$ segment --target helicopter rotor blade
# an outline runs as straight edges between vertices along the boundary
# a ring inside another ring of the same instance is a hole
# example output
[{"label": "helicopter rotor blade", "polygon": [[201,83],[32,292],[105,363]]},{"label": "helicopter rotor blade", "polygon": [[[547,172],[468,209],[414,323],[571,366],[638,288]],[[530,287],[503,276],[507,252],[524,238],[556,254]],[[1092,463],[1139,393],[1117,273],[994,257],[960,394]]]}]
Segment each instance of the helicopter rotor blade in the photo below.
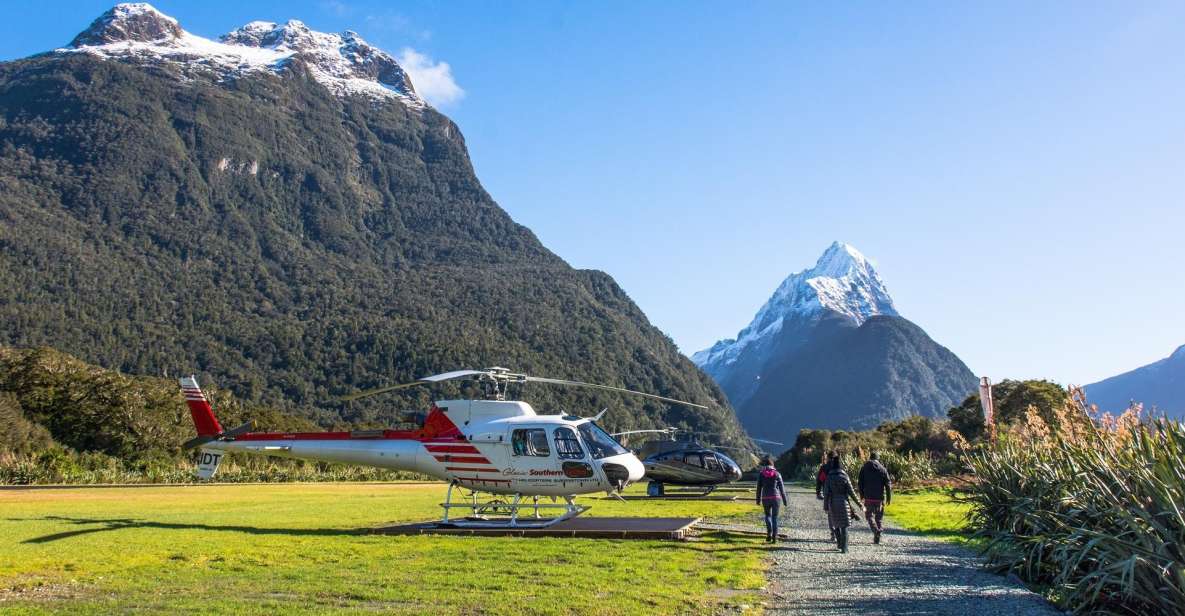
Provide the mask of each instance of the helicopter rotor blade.
[{"label": "helicopter rotor blade", "polygon": [[347,401],[351,401],[393,391],[399,390],[422,385],[428,384],[428,381],[419,380],[412,382],[377,388],[343,396],[340,400]]},{"label": "helicopter rotor blade", "polygon": [[707,409],[707,406],[648,393],[641,392],[618,387],[575,381],[542,377],[524,376],[522,379],[528,382],[536,382],[572,386],[585,387],[631,394],[667,402],[696,408]]},{"label": "helicopter rotor blade", "polygon": [[676,431],[673,427],[666,429],[650,429],[626,431],[611,434],[611,436],[615,437],[646,433],[672,434]]},{"label": "helicopter rotor blade", "polygon": [[490,375],[492,371],[486,370],[459,370],[423,377],[417,381],[432,383],[481,375]]},{"label": "helicopter rotor blade", "polygon": [[380,394],[412,387],[432,384],[448,380],[461,379],[483,375],[489,375],[491,371],[471,370],[459,370],[423,377],[412,382],[382,387],[355,393],[342,397],[342,401],[351,401]]}]

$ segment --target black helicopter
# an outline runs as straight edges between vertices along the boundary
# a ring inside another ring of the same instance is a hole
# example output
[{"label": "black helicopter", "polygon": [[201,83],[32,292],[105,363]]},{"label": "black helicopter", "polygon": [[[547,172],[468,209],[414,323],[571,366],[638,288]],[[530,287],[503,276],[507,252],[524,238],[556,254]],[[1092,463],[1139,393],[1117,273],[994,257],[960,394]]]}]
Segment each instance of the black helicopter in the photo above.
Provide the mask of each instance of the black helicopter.
[{"label": "black helicopter", "polygon": [[618,433],[615,437],[643,433],[658,433],[671,437],[650,440],[642,444],[636,452],[646,470],[644,478],[649,480],[647,496],[665,496],[665,484],[703,488],[706,496],[719,486],[737,481],[742,477],[742,470],[736,462],[719,450],[727,448],[721,446],[700,444],[695,438],[680,440],[674,438],[676,429],[671,428],[662,430],[642,430]]}]

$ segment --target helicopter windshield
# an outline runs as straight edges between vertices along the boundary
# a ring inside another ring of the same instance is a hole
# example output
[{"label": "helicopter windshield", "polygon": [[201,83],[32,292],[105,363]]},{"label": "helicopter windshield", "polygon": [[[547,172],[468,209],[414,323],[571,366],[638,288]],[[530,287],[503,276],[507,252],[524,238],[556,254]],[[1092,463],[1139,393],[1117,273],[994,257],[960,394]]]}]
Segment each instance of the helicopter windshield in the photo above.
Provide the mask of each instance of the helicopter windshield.
[{"label": "helicopter windshield", "polygon": [[618,443],[607,433],[593,422],[589,421],[578,426],[581,436],[595,459],[624,454],[628,451]]}]

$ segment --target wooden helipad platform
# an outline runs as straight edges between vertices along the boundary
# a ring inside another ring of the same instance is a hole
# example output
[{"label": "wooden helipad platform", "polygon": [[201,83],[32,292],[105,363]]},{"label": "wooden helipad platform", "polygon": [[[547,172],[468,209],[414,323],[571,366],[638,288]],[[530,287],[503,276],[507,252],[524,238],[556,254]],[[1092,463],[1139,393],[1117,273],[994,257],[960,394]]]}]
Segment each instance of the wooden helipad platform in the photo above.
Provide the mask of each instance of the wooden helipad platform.
[{"label": "wooden helipad platform", "polygon": [[427,522],[370,529],[370,534],[401,535],[418,535],[493,536],[588,538],[609,539],[684,540],[692,528],[702,518],[686,518],[595,517],[583,516],[561,522],[547,528],[465,528],[443,525],[438,522]]}]

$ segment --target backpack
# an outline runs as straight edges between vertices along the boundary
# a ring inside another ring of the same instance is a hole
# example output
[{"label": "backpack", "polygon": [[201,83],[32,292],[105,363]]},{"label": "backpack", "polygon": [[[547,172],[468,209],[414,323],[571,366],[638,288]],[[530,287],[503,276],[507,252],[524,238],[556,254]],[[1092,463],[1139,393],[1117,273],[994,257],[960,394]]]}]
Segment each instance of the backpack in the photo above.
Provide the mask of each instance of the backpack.
[{"label": "backpack", "polygon": [[760,478],[765,481],[768,481],[768,487],[763,487],[767,484],[763,483],[762,500],[767,500],[777,501],[779,498],[776,488],[776,482],[779,477],[778,471],[772,467],[767,467],[760,472]]}]

